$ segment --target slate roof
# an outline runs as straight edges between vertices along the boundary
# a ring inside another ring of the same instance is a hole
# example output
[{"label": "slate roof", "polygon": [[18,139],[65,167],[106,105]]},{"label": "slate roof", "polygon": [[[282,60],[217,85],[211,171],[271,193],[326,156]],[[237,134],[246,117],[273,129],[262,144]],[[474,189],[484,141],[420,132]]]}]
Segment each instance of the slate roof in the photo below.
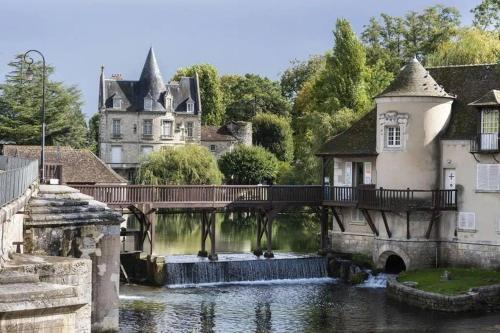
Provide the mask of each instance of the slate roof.
[{"label": "slate roof", "polygon": [[[125,179],[120,176],[110,168],[106,164],[90,151],[86,149],[76,149],[66,146],[56,147],[58,146],[45,146],[45,159],[46,163],[63,164],[63,178],[62,182],[69,184],[113,184],[128,183]],[[31,159],[39,159],[41,152],[41,146],[5,145],[3,151],[3,155]]]},{"label": "slate roof", "polygon": [[500,90],[491,90],[488,92],[479,99],[473,102],[467,105],[479,107],[490,106],[496,106],[500,105]]},{"label": "slate roof", "polygon": [[447,92],[457,95],[452,105],[452,115],[447,129],[443,136],[443,139],[470,139],[476,135],[479,124],[478,108],[469,104],[477,100],[492,90],[496,90],[500,88],[500,64],[482,64],[480,65],[446,66],[428,68],[429,72],[439,84],[443,85]]},{"label": "slate roof", "polygon": [[226,126],[219,127],[215,126],[202,126],[201,129],[201,141],[224,141],[229,142],[238,141],[236,137],[232,135],[232,134]]},{"label": "slate roof", "polygon": [[408,62],[401,70],[392,82],[378,97],[401,97],[405,96],[434,97],[454,98],[455,97],[449,94],[440,86],[420,63],[415,57],[414,59]]},{"label": "slate roof", "polygon": [[[442,139],[451,139],[468,140],[475,136],[479,125],[478,108],[479,104],[491,105],[500,101],[499,95],[500,81],[500,64],[481,64],[474,65],[431,67],[427,69],[431,77],[451,96],[455,96],[452,106],[452,113],[450,121]],[[337,155],[341,156],[376,155],[376,109],[374,109],[345,131],[335,136],[322,145],[316,155]],[[403,91],[402,87],[393,91],[399,92]],[[397,84],[391,84],[392,87],[405,85]],[[392,94],[389,88],[385,91]],[[421,72],[421,68],[416,71]],[[413,85],[406,85],[408,87]]]},{"label": "slate roof", "polygon": [[127,111],[138,112],[142,111],[149,112],[144,110],[144,98],[150,96],[153,100],[153,111],[165,111],[165,103],[164,98],[166,93],[170,92],[173,98],[173,110],[180,113],[188,111],[186,103],[190,98],[195,103],[194,108],[194,113],[199,114],[201,110],[201,103],[199,95],[199,83],[197,77],[181,77],[178,82],[164,83],[154,52],[153,47],[149,51],[139,79],[138,81],[130,80],[125,80],[105,79],[103,73],[101,73],[100,88],[99,94],[100,98],[99,105],[108,108],[112,108],[113,104],[113,98],[117,98],[121,99],[121,109]]},{"label": "slate roof", "polygon": [[369,155],[377,155],[376,148],[376,123],[377,113],[376,109],[373,109],[365,115],[348,129],[333,137],[320,147],[316,154],[320,156],[325,155],[352,156],[360,155],[364,156]]}]

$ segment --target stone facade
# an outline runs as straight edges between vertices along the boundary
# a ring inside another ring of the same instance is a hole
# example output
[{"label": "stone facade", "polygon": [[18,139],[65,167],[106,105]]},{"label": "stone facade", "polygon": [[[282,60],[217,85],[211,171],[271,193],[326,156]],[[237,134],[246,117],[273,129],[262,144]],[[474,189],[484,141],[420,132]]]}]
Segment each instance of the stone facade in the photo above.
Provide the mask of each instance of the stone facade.
[{"label": "stone facade", "polygon": [[112,211],[103,204],[94,201],[92,197],[86,196],[71,188],[64,186],[52,186],[42,185],[37,196],[30,200],[28,210],[29,217],[25,222],[24,232],[25,252],[37,255],[47,255],[65,257],[86,258],[92,261],[92,330],[97,332],[118,331],[118,322],[120,263],[120,224],[123,220],[120,215]]},{"label": "stone facade", "polygon": [[202,126],[201,137],[201,144],[207,148],[217,158],[219,158],[226,153],[232,151],[238,144],[251,146],[253,142],[252,124],[251,122],[237,121],[233,121],[220,127],[210,126]]}]

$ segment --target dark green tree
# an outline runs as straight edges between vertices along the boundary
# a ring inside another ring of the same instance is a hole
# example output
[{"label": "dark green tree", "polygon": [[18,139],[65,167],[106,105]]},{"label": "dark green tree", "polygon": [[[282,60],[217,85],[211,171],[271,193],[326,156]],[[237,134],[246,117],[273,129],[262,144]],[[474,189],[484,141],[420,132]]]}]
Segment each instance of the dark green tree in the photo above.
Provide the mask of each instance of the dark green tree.
[{"label": "dark green tree", "polygon": [[[20,144],[41,144],[42,70],[42,63],[34,63],[31,67],[34,73],[33,81],[28,81],[23,78],[22,68],[22,56],[18,55],[9,65],[12,71],[6,76],[5,83],[0,85],[0,140],[11,141]],[[53,81],[49,78],[54,72],[54,67],[49,65],[46,69],[46,101],[45,105],[46,123],[46,145],[67,145],[78,148],[87,146],[87,131],[85,119],[81,110],[82,102],[80,90],[75,86],[66,86],[60,82]]]},{"label": "dark green tree", "polygon": [[200,64],[178,69],[172,80],[177,80],[183,76],[193,76],[197,73],[199,77],[202,112],[202,125],[221,125],[224,118],[224,113],[223,98],[220,83],[220,79],[217,70],[213,65],[207,64]]},{"label": "dark green tree", "polygon": [[88,129],[88,148],[98,156],[99,156],[99,133],[100,119],[100,115],[99,113],[95,113],[89,120]]},{"label": "dark green tree", "polygon": [[219,170],[215,159],[208,149],[200,145],[188,144],[188,145],[177,147],[164,147],[160,150],[151,153],[141,161],[138,171],[136,182],[140,184],[155,185],[190,185],[217,184],[221,184],[221,174]]},{"label": "dark green tree", "polygon": [[224,175],[225,182],[229,184],[245,184],[274,183],[278,176],[279,162],[274,155],[262,147],[256,146],[246,146],[240,145],[231,152],[226,153],[220,158],[218,163],[220,169]]},{"label": "dark green tree", "polygon": [[480,4],[470,11],[474,14],[473,25],[483,30],[489,30],[487,29],[497,30],[498,33],[500,33],[500,0],[483,0]]},{"label": "dark green tree", "polygon": [[225,115],[225,121],[250,121],[258,112],[271,113],[283,116],[288,116],[291,108],[291,104],[281,93],[281,89],[279,83],[258,75],[252,74],[246,74],[242,76],[237,75],[221,76],[222,89],[224,95]]},{"label": "dark green tree", "polygon": [[309,59],[302,61],[296,59],[290,62],[290,67],[283,72],[280,79],[280,84],[283,96],[293,101],[298,93],[302,88],[303,84],[308,81],[311,77],[325,66],[325,57],[320,55],[314,55],[309,57]]},{"label": "dark green tree", "polygon": [[289,119],[278,115],[267,113],[259,113],[252,119],[253,131],[253,138],[254,144],[264,147],[275,155],[279,160],[289,162],[293,159],[293,135]]}]

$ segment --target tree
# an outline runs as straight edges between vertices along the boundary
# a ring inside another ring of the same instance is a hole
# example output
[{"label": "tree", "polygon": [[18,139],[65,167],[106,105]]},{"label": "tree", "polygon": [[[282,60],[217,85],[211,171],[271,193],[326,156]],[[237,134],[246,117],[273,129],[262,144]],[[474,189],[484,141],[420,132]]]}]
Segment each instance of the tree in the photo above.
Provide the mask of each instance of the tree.
[{"label": "tree", "polygon": [[309,59],[302,61],[296,59],[290,62],[291,66],[282,73],[280,80],[280,84],[282,92],[282,95],[292,101],[296,98],[296,96],[301,89],[304,83],[308,81],[312,76],[325,66],[325,57],[320,55],[314,55],[309,57]]},{"label": "tree", "polygon": [[225,109],[225,121],[250,121],[258,112],[267,113],[271,113],[283,116],[288,116],[291,108],[291,104],[281,93],[281,89],[278,82],[273,81],[265,77],[253,74],[246,74],[242,76],[237,75],[223,76],[221,78]]},{"label": "tree", "polygon": [[500,0],[483,0],[480,4],[470,11],[474,14],[473,25],[483,30],[496,29],[500,34]]},{"label": "tree", "polygon": [[264,183],[272,183],[277,179],[279,167],[279,162],[275,156],[264,148],[257,146],[248,146],[240,145],[231,152],[225,153],[219,160],[219,167],[224,175],[225,182],[231,184],[243,184],[241,185]]},{"label": "tree", "polygon": [[457,38],[441,44],[436,51],[428,56],[427,63],[432,66],[451,65],[476,64],[487,63],[497,63],[500,59],[500,40],[495,33],[481,30],[477,28],[465,28],[460,31]]},{"label": "tree", "polygon": [[99,133],[100,119],[100,115],[99,113],[95,113],[89,120],[88,141],[88,148],[98,156],[99,156]]},{"label": "tree", "polygon": [[217,70],[213,65],[207,64],[199,64],[188,67],[178,69],[172,80],[179,80],[180,77],[185,76],[194,76],[198,73],[200,84],[200,89],[202,112],[202,125],[221,125],[224,117],[224,110],[220,80]]},{"label": "tree", "polygon": [[190,185],[213,184],[221,184],[221,175],[215,159],[208,149],[200,145],[188,144],[188,145],[177,147],[163,147],[161,150],[150,153],[140,164],[137,175],[136,183],[151,185]]},{"label": "tree", "polygon": [[293,135],[289,119],[274,114],[264,113],[258,113],[252,120],[254,143],[265,148],[276,156],[280,160],[290,162],[293,158]]},{"label": "tree", "polygon": [[[31,67],[34,73],[33,81],[26,81],[21,70],[23,56],[19,55],[13,61],[8,64],[12,71],[6,76],[5,84],[0,85],[0,140],[16,142],[18,144],[30,144],[39,145],[41,141],[41,115],[42,93],[42,66],[40,62],[34,63]],[[46,101],[45,105],[46,125],[46,145],[67,145],[77,148],[85,147],[87,143],[87,130],[84,116],[81,110],[82,102],[80,90],[75,86],[66,87],[62,82],[51,81],[50,77],[54,72],[54,67],[48,65],[46,69]]]}]

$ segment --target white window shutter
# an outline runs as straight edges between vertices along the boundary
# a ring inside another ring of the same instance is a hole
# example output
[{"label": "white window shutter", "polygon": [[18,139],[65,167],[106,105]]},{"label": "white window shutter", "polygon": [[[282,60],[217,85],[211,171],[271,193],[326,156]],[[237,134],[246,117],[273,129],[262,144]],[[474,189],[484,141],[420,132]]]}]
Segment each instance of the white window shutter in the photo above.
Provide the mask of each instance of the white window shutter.
[{"label": "white window shutter", "polygon": [[500,190],[500,165],[496,164],[490,164],[489,167],[488,174],[489,186],[489,190],[497,191]]},{"label": "white window shutter", "polygon": [[489,169],[487,164],[477,164],[477,189],[480,190],[488,190],[488,183],[489,185],[488,176],[488,171]]},{"label": "white window shutter", "polygon": [[352,176],[352,163],[351,161],[347,161],[346,163],[345,161],[345,186],[351,186],[353,185]]},{"label": "white window shutter", "polygon": [[344,182],[343,181],[344,172],[343,171],[343,165],[342,160],[335,158],[334,159],[334,181],[333,179],[334,184],[332,185],[337,186],[342,186]]},{"label": "white window shutter", "polygon": [[364,162],[364,179],[363,184],[372,184],[372,163],[370,162]]},{"label": "white window shutter", "polygon": [[500,217],[497,221],[497,232],[499,232],[500,234]]},{"label": "white window shutter", "polygon": [[469,212],[460,212],[458,215],[458,228],[462,230],[474,230],[476,229],[475,222],[475,213]]}]

